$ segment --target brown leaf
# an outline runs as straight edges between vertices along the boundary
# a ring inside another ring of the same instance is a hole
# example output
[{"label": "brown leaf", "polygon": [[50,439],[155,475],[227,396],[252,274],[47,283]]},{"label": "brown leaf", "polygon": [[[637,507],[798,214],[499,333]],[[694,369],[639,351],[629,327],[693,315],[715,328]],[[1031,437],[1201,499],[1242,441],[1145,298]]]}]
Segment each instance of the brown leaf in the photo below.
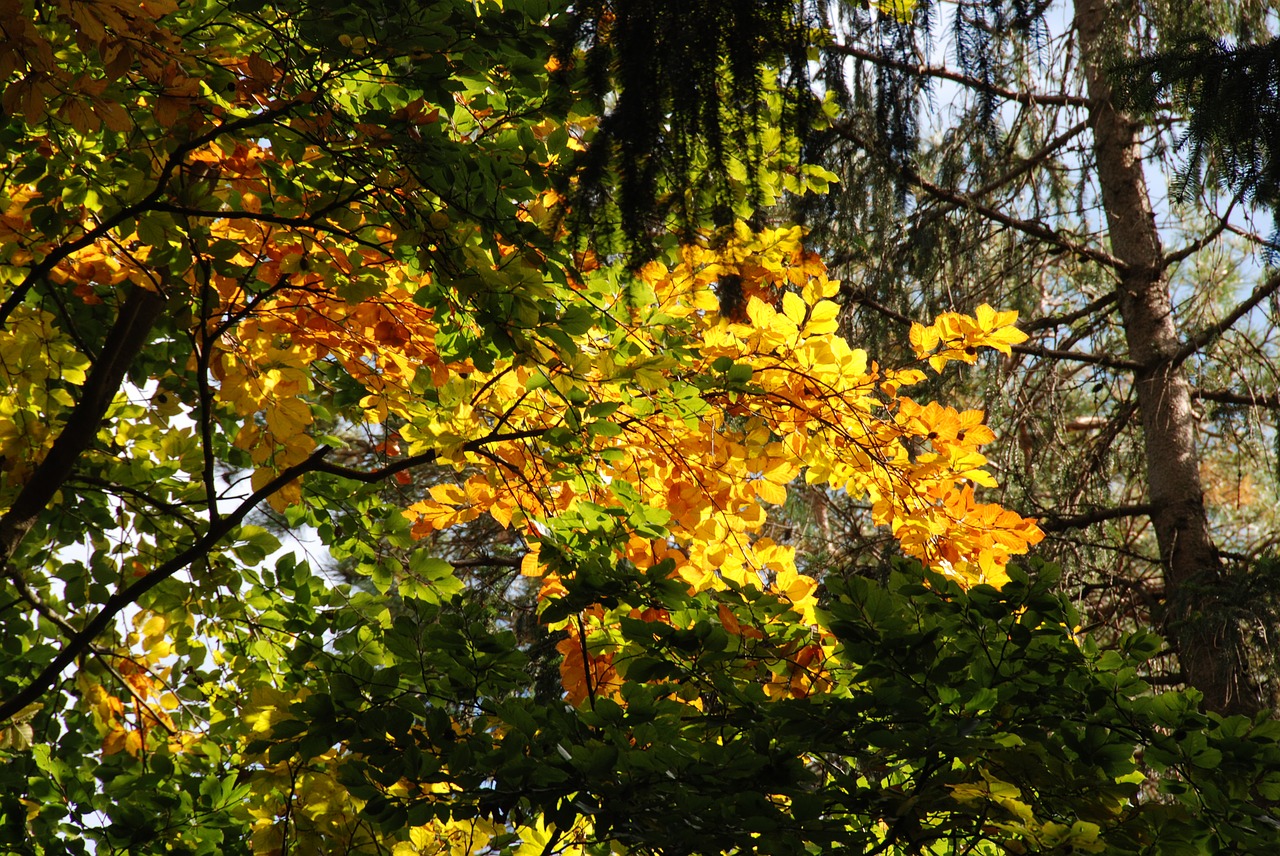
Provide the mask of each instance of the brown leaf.
[{"label": "brown leaf", "polygon": [[36,125],[44,115],[46,103],[44,94],[41,86],[34,84],[27,84],[21,96],[21,112],[28,125]]},{"label": "brown leaf", "polygon": [[269,83],[273,81],[275,76],[275,69],[274,65],[257,53],[249,55],[248,62],[251,77],[256,81],[265,83]]},{"label": "brown leaf", "polygon": [[101,101],[94,104],[94,110],[109,130],[118,133],[127,133],[133,128],[128,112],[117,102]]}]

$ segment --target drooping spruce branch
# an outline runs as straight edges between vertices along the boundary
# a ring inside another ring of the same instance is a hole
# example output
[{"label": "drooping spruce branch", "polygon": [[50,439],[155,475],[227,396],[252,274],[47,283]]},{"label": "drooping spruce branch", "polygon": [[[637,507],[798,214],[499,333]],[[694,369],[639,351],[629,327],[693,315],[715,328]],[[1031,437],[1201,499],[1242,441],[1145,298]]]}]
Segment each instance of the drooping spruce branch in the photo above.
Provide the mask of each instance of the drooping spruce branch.
[{"label": "drooping spruce branch", "polygon": [[[807,155],[818,156],[825,145],[812,135],[821,110],[819,90],[835,98],[846,112],[857,103],[875,112],[876,149],[898,165],[913,162],[919,142],[917,116],[935,68],[921,61],[937,11],[931,2],[912,4],[909,21],[868,4],[833,4],[816,0],[711,0],[697,4],[676,0],[589,0],[577,4],[560,40],[559,62],[568,69],[577,60],[601,118],[588,146],[566,175],[576,178],[571,218],[579,233],[598,236],[620,231],[633,253],[651,250],[656,230],[673,222],[687,231],[709,219],[723,226],[744,191],[730,176],[729,162],[736,159],[746,167],[746,202],[759,201],[763,122],[777,123],[782,140],[798,144]],[[981,122],[993,129],[998,105],[1015,94],[1006,86],[993,43],[1007,33],[1028,34],[1030,44],[1044,44],[1046,0],[989,0],[968,5],[953,20],[960,64],[955,74],[978,93]],[[847,62],[870,60],[868,73],[849,81]],[[1064,96],[1034,99],[1036,104],[1077,103]],[[780,116],[771,114],[770,97],[780,101]],[[875,51],[857,48],[855,42],[875,44]]]},{"label": "drooping spruce branch", "polygon": [[1187,112],[1187,130],[1181,144],[1188,158],[1174,185],[1175,193],[1186,200],[1206,180],[1225,184],[1250,199],[1274,208],[1280,201],[1280,103],[1276,96],[1280,83],[1280,39],[1252,45],[1233,45],[1223,40],[1200,36],[1122,68],[1120,94],[1125,105],[1150,110],[1161,99],[1168,98]]},{"label": "drooping spruce branch", "polygon": [[[650,245],[654,227],[673,218],[683,228],[691,229],[709,206],[717,219],[727,219],[732,203],[727,167],[731,157],[745,161],[752,176],[762,157],[760,134],[768,105],[763,70],[778,69],[784,133],[801,138],[820,108],[811,84],[807,51],[817,14],[807,2],[717,0],[696,4],[675,0],[592,0],[576,5],[573,20],[562,46],[562,62],[573,62],[573,50],[583,48],[586,79],[602,119],[589,147],[574,166],[579,181],[573,219],[581,229],[599,234],[618,224],[632,251],[644,252]],[[697,200],[699,190],[711,198]]]}]

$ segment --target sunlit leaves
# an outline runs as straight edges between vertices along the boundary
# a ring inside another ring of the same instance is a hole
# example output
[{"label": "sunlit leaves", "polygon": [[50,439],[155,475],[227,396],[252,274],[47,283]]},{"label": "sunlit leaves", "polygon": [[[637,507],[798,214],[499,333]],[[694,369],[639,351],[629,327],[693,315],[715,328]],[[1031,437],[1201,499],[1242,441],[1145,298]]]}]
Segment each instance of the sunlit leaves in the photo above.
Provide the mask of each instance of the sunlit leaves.
[{"label": "sunlit leaves", "polygon": [[910,24],[913,19],[916,0],[876,0],[875,5],[879,12],[901,24]]},{"label": "sunlit leaves", "polygon": [[[573,112],[572,75],[552,84],[547,4],[445,2],[406,6],[392,28],[360,7],[103,1],[42,10],[0,3],[21,18],[0,58],[15,79],[6,89],[0,272],[11,308],[0,345],[0,446],[8,496],[21,487],[76,411],[126,294],[163,293],[167,309],[87,438],[68,479],[8,567],[4,608],[3,696],[30,683],[89,621],[102,620],[42,709],[5,722],[2,741],[35,805],[16,825],[33,836],[96,835],[99,849],[276,850],[542,854],[661,847],[667,817],[699,817],[678,830],[700,846],[796,852],[813,841],[886,835],[862,784],[840,805],[817,793],[819,756],[862,768],[886,801],[916,768],[877,771],[859,752],[874,739],[898,753],[891,729],[823,754],[814,712],[849,701],[848,723],[867,716],[864,686],[878,680],[849,629],[854,606],[834,607],[819,564],[772,525],[807,492],[835,491],[866,502],[877,525],[935,572],[933,609],[961,608],[959,588],[1006,581],[1009,559],[1040,539],[1034,522],[979,497],[994,482],[982,450],[995,439],[978,412],[908,398],[922,367],[1020,342],[1009,313],[946,316],[915,333],[916,355],[868,354],[840,336],[839,289],[796,227],[754,228],[744,219],[688,235],[635,271],[559,232],[567,202],[550,180],[597,124]],[[831,174],[805,165],[767,181],[796,192],[826,184]],[[950,730],[965,701],[939,694],[932,709]],[[889,686],[902,711],[926,705]],[[1010,619],[995,639],[1033,631]],[[966,768],[950,784],[973,785],[979,775]]]},{"label": "sunlit leaves", "polygon": [[1017,319],[1016,311],[998,312],[985,303],[978,307],[975,317],[956,313],[943,313],[929,327],[913,323],[910,333],[910,340],[918,358],[927,359],[934,370],[940,372],[948,361],[959,361],[971,364],[976,362],[979,348],[991,347],[1007,355],[1011,354],[1011,346],[1026,341],[1027,335],[1013,326]]},{"label": "sunlit leaves", "polygon": [[42,459],[55,437],[50,431],[51,420],[65,415],[74,404],[73,388],[84,383],[89,359],[76,348],[74,341],[50,312],[21,307],[14,312],[0,338],[0,435],[0,509],[12,501],[15,488],[24,482],[32,467]]}]

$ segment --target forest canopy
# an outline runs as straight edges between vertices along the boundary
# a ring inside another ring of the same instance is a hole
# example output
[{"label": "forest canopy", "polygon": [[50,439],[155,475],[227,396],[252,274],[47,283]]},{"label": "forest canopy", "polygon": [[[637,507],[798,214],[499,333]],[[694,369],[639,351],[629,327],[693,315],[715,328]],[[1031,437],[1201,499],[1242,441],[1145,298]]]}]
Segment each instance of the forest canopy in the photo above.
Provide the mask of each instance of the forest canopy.
[{"label": "forest canopy", "polygon": [[[689,97],[668,54],[649,66],[659,97],[627,115],[635,69],[611,53],[685,26],[691,5],[415,0],[382,3],[131,0],[44,3],[0,0],[0,325],[0,848],[13,853],[815,853],[830,847],[869,853],[1268,852],[1280,823],[1280,727],[1263,711],[1202,710],[1200,689],[1157,691],[1147,679],[1166,646],[1149,628],[1097,640],[1037,548],[1046,532],[998,494],[997,438],[980,407],[939,395],[947,382],[1013,359],[1028,340],[1017,312],[982,300],[908,319],[903,343],[872,351],[850,337],[847,296],[802,213],[839,178],[808,135],[840,126],[840,98],[795,98],[818,27],[807,5],[711,3],[693,84],[719,80],[727,99],[702,102],[731,130],[705,142],[663,116],[663,99]],[[835,501],[858,503],[889,555],[873,573],[820,549],[803,532]],[[914,6],[866,9],[887,27],[910,28]]]}]

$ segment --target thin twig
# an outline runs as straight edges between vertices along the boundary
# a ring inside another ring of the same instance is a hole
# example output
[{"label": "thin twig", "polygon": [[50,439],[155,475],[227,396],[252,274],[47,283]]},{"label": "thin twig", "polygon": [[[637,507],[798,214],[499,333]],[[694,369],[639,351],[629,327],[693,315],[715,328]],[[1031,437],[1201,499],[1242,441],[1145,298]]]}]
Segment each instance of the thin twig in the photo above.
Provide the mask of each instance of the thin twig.
[{"label": "thin twig", "polygon": [[1023,331],[1029,333],[1071,324],[1078,320],[1089,316],[1102,309],[1115,303],[1117,299],[1117,291],[1111,291],[1096,299],[1079,309],[1056,316],[1050,316],[1030,321],[1020,327]]}]

